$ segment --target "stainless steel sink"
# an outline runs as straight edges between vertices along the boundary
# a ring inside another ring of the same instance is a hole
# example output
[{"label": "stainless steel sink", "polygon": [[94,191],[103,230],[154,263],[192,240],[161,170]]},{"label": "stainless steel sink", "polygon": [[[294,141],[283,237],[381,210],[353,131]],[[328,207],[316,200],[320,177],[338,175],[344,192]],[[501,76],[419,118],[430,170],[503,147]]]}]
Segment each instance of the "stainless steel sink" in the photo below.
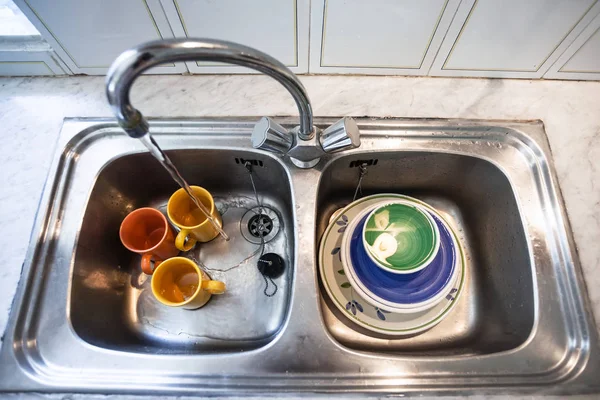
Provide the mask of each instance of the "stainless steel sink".
[{"label": "stainless steel sink", "polygon": [[[209,120],[155,120],[150,123],[153,135],[191,183],[207,187],[216,197],[232,241],[205,244],[189,256],[207,264],[213,277],[227,281],[228,294],[212,299],[207,307],[193,312],[167,309],[152,300],[146,277],[140,274],[137,257],[121,248],[117,232],[124,214],[139,206],[163,207],[175,187],[141,144],[124,135],[113,120],[85,119],[66,120],[61,135],[62,152],[56,156],[44,194],[0,357],[0,391],[184,394],[363,393],[376,395],[416,393],[580,393],[600,391],[598,334],[595,328],[541,122],[440,120],[358,119],[362,142],[361,148],[323,156],[315,169],[299,170],[288,160],[250,147],[254,118]],[[390,192],[412,195],[436,206],[459,233],[468,258],[465,290],[456,307],[443,322],[423,334],[408,338],[382,337],[360,329],[332,306],[321,284],[315,264],[319,240],[333,211],[352,200],[361,162],[371,163],[362,184],[363,194]],[[256,204],[244,162],[252,161],[260,201],[277,213],[281,230],[266,248],[285,257],[286,273],[275,281],[279,290],[271,299],[263,295],[264,282],[253,260],[229,272],[214,271],[238,262],[257,247],[241,238],[240,216]],[[296,121],[284,118],[277,121],[289,128]],[[321,128],[335,119],[316,119]]]}]

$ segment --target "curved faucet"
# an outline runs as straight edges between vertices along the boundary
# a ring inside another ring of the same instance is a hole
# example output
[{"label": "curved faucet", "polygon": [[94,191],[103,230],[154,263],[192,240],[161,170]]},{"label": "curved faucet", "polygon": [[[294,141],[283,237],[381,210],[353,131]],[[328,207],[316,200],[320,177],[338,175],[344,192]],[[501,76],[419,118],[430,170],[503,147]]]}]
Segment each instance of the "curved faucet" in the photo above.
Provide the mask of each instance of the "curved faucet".
[{"label": "curved faucet", "polygon": [[112,64],[106,77],[106,92],[111,108],[115,114],[119,124],[130,137],[137,138],[145,136],[149,131],[148,123],[140,111],[131,106],[129,95],[130,89],[137,77],[145,71],[160,64],[187,61],[213,61],[234,64],[254,69],[275,79],[285,87],[295,100],[300,116],[300,125],[289,131],[265,116],[256,124],[252,136],[253,147],[282,154],[288,154],[293,163],[300,167],[309,168],[317,164],[323,153],[358,147],[360,143],[358,127],[351,118],[344,118],[322,132],[313,125],[313,116],[310,101],[304,87],[295,74],[280,62],[268,55],[255,49],[235,43],[220,40],[183,38],[152,41],[125,51]]}]

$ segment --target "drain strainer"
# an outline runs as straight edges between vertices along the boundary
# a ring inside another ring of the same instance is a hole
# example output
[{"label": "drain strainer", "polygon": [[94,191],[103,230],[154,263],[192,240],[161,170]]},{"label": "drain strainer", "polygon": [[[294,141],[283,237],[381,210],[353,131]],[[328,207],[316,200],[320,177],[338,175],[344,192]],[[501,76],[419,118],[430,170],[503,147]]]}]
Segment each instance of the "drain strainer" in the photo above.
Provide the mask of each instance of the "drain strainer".
[{"label": "drain strainer", "polygon": [[272,240],[277,234],[280,228],[280,221],[276,212],[270,208],[262,206],[253,208],[247,211],[243,216],[240,223],[240,229],[243,236],[246,240],[252,243],[259,244],[261,243],[261,235],[264,239],[265,244],[266,243]]},{"label": "drain strainer", "polygon": [[248,224],[248,228],[251,235],[255,237],[265,237],[272,231],[273,225],[271,218],[264,214],[257,214],[250,218]]}]

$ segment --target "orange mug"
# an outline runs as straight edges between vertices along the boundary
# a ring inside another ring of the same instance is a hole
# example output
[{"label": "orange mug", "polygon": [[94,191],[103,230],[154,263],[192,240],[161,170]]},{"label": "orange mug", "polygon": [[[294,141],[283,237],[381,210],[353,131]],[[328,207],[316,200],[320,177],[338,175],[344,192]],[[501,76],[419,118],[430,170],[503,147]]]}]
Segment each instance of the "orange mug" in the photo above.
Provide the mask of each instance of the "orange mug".
[{"label": "orange mug", "polygon": [[[164,260],[177,255],[179,251],[175,246],[175,236],[165,216],[158,210],[151,208],[142,208],[135,210],[125,217],[121,225],[119,233],[121,241],[126,248],[131,251],[142,255],[141,268],[144,273],[152,275],[155,268]],[[154,269],[152,266],[152,259],[154,259]]]}]

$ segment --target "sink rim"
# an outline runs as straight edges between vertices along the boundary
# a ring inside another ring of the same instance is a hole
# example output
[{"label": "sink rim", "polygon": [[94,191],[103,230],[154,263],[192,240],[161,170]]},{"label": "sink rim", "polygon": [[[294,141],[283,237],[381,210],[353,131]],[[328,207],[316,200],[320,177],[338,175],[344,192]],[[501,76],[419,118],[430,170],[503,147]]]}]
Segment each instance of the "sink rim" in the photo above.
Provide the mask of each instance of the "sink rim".
[{"label": "sink rim", "polygon": [[[529,375],[530,380],[514,379],[507,375],[500,375],[477,382],[472,376],[433,370],[418,380],[413,376],[370,374],[369,390],[357,384],[367,378],[345,366],[339,374],[293,373],[289,380],[282,377],[281,382],[266,382],[267,375],[251,377],[231,374],[229,380],[236,379],[236,389],[218,383],[206,385],[201,375],[168,375],[167,378],[179,377],[179,382],[189,384],[184,388],[178,388],[171,383],[157,382],[155,377],[133,385],[121,385],[112,390],[127,392],[148,392],[148,385],[161,392],[178,393],[201,387],[209,392],[234,393],[268,389],[275,391],[314,391],[315,378],[324,384],[318,391],[355,391],[384,392],[435,390],[445,391],[468,390],[473,381],[482,387],[527,390],[535,390],[568,380],[575,381],[578,375],[586,377],[584,369],[591,363],[598,366],[597,333],[587,325],[594,326],[576,253],[570,229],[552,165],[549,147],[540,122],[394,119],[374,119],[362,118],[357,120],[363,134],[363,146],[356,150],[326,156],[315,170],[296,170],[288,160],[281,160],[267,153],[251,149],[250,141],[240,142],[234,147],[255,152],[263,157],[274,158],[284,166],[293,189],[294,217],[297,222],[301,212],[314,206],[314,201],[298,204],[296,191],[302,182],[317,180],[324,167],[342,155],[380,152],[373,143],[384,138],[407,146],[416,140],[426,144],[432,141],[446,142],[451,147],[444,152],[460,151],[461,145],[453,142],[462,139],[451,132],[461,132],[466,139],[487,132],[514,140],[513,146],[525,149],[536,160],[535,168],[547,183],[558,221],[563,223],[564,229],[558,226],[555,241],[562,243],[559,250],[568,261],[562,273],[557,275],[560,289],[567,294],[564,304],[572,313],[561,312],[561,317],[574,319],[568,334],[576,337],[570,348],[571,357],[563,358],[549,371],[539,372]],[[0,375],[11,376],[22,381],[16,384],[0,385],[0,391],[11,389],[57,391],[106,391],[107,385],[97,376],[85,378],[83,374],[78,382],[66,378],[68,370],[45,363],[43,354],[30,354],[32,345],[36,351],[35,337],[23,336],[24,322],[30,323],[30,315],[22,316],[25,295],[48,285],[33,275],[40,266],[33,265],[40,255],[37,251],[38,243],[32,242],[29,248],[22,277],[29,277],[21,280],[9,322],[6,339],[0,357],[4,365],[0,367]],[[66,147],[55,156],[41,204],[55,205],[58,187],[70,170],[64,168],[64,157],[74,156],[78,147],[101,129],[117,130],[116,123],[109,119],[73,119],[65,122],[58,148]],[[251,118],[207,119],[197,120],[153,120],[151,126],[169,132],[191,133],[204,129],[208,132],[196,137],[186,137],[192,143],[208,139],[222,143],[232,138],[249,137],[252,125]],[[297,282],[312,284],[316,292],[315,269],[299,278],[297,271],[312,262],[314,246],[296,252],[293,285],[290,308],[314,303],[317,298],[309,295],[307,300],[297,299]],[[361,360],[376,360],[389,367],[403,361],[420,362],[425,367],[435,360],[420,357],[417,361],[410,357],[381,357],[341,348],[329,337],[338,353]],[[47,227],[56,222],[56,215],[38,212],[33,238],[47,237]],[[472,360],[444,358],[444,362],[458,365],[481,362],[498,355],[475,356]],[[261,353],[276,346],[287,330],[291,313],[275,340],[263,348],[246,353]],[[597,383],[589,380],[582,387],[581,380],[571,386],[579,391],[598,390]],[[102,378],[122,382],[123,376],[106,374]],[[336,118],[320,118],[315,121],[321,125],[329,123]],[[501,355],[505,357],[521,352],[525,348],[519,348]],[[294,118],[278,119],[283,124],[294,124]],[[297,246],[302,246],[302,242],[296,238],[308,229],[295,232]],[[20,367],[12,370],[6,367],[8,361]],[[539,328],[536,322],[532,331],[537,333]],[[534,284],[537,291],[537,280],[534,274]],[[126,147],[135,148],[134,142]],[[535,335],[525,343],[530,344]],[[309,221],[302,215],[302,222]],[[233,134],[222,134],[234,130]],[[309,213],[314,222],[314,214]]]}]

